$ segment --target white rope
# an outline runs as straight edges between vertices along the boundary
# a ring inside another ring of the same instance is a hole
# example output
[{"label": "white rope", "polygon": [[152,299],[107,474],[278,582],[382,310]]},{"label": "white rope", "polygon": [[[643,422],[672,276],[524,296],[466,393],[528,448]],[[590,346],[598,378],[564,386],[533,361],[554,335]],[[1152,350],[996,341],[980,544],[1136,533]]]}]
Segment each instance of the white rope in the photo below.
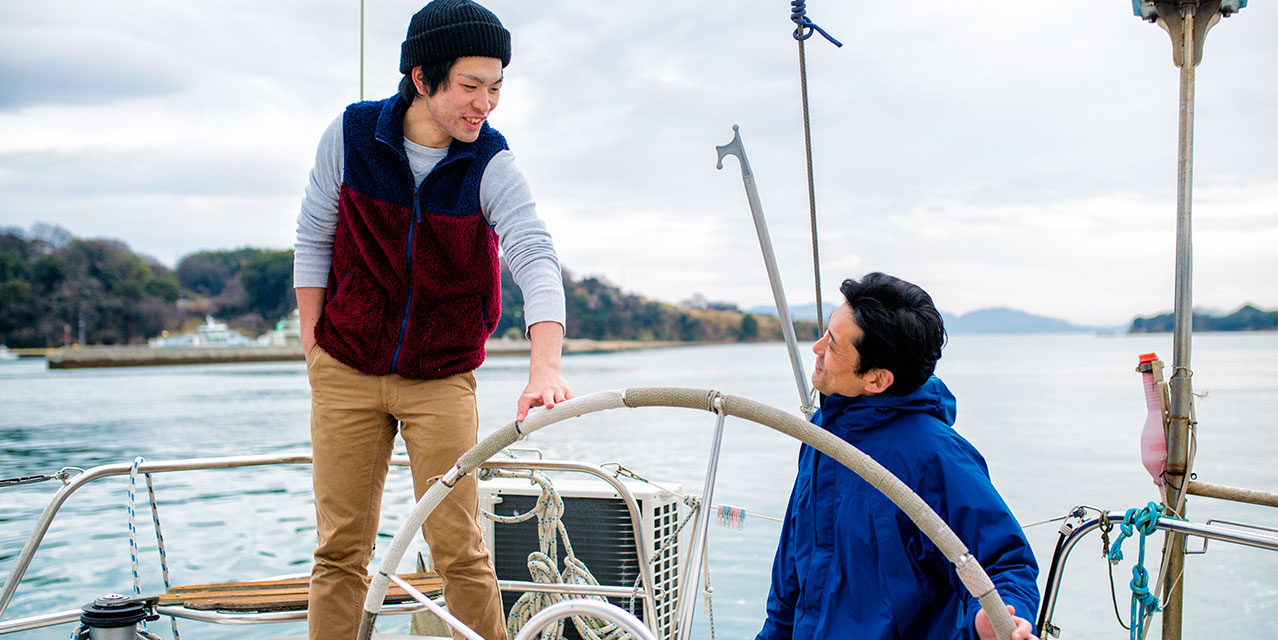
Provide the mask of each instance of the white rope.
[{"label": "white rope", "polygon": [[[540,487],[541,492],[534,507],[526,513],[504,516],[483,511],[485,517],[498,523],[513,524],[537,517],[539,551],[529,553],[527,564],[533,582],[541,584],[565,584],[587,586],[599,586],[598,581],[575,553],[562,519],[565,507],[563,500],[550,481],[542,474],[535,471],[508,471],[480,469],[479,479],[490,479],[495,477],[524,478]],[[538,612],[558,602],[566,600],[564,594],[527,592],[523,594],[511,608],[507,623],[508,634],[512,637]],[[584,640],[629,640],[631,636],[613,622],[601,618],[576,615],[570,617]],[[562,640],[564,622],[562,618],[541,632],[542,640]],[[558,544],[561,539],[565,549],[564,568],[561,573],[558,569]],[[608,602],[603,596],[578,596],[587,599]]]},{"label": "white rope", "polygon": [[144,461],[143,457],[139,456],[134,459],[132,468],[130,473],[128,493],[128,523],[133,589],[134,595],[141,595],[138,555],[138,548],[135,522],[136,518],[135,501],[137,477],[140,463]]},{"label": "white rope", "polygon": [[[141,456],[136,456],[130,474],[130,481],[128,493],[128,524],[134,595],[141,596],[137,535],[135,523],[136,517],[136,484],[141,464],[145,459]],[[151,474],[146,472],[145,477],[147,485],[153,524],[156,534],[164,584],[167,592],[171,588],[171,584],[164,541],[158,513],[158,506]],[[173,632],[174,640],[181,640],[175,617],[170,616],[171,627]],[[148,634],[146,620],[141,620],[142,630],[138,633],[146,638]]]}]

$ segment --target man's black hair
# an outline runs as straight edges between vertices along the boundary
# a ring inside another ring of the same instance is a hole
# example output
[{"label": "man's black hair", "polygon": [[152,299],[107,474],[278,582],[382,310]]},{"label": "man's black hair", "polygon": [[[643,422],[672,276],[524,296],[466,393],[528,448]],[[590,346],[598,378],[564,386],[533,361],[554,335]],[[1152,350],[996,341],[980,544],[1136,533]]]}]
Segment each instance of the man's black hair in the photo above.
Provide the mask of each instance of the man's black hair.
[{"label": "man's black hair", "polygon": [[[442,88],[446,86],[449,79],[449,73],[456,62],[456,58],[453,59],[420,66],[420,77],[427,90],[427,96],[433,96]],[[399,97],[409,106],[419,94],[413,81],[412,75],[413,69],[404,74],[399,85]]]},{"label": "man's black hair", "polygon": [[918,389],[932,374],[947,338],[942,318],[929,295],[919,286],[889,275],[876,272],[865,275],[861,280],[846,279],[840,289],[852,311],[856,323],[862,331],[862,337],[855,346],[860,356],[858,375],[878,367],[893,372],[894,383],[884,392],[892,395],[906,395]]}]

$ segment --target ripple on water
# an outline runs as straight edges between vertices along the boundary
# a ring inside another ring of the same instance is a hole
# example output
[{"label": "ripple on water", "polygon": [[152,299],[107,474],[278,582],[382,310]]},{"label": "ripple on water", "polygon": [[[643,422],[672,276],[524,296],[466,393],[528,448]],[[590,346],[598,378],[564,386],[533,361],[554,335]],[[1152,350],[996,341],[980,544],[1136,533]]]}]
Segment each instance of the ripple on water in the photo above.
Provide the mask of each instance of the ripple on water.
[{"label": "ripple on water", "polygon": [[[1153,490],[1134,453],[1134,439],[1145,408],[1132,370],[1135,354],[1164,349],[1168,337],[952,336],[940,372],[959,399],[959,430],[980,448],[1013,511],[1028,521],[1059,514],[1077,502],[1117,508],[1143,504]],[[42,366],[0,370],[0,477],[54,472],[63,467],[128,462],[140,454],[152,461],[190,457],[298,452],[309,450],[309,391],[301,362],[50,372]],[[154,475],[166,545],[178,582],[193,583],[307,573],[316,540],[309,468],[305,465]],[[1195,384],[1213,392],[1199,407],[1202,478],[1240,486],[1278,487],[1278,441],[1266,430],[1278,402],[1278,334],[1195,339]],[[12,616],[78,607],[100,594],[131,589],[126,503],[127,476],[93,482],[68,499],[6,614]],[[716,389],[792,411],[798,402],[784,345],[767,344],[565,356],[564,373],[578,395],[606,389],[672,385]],[[536,432],[520,445],[540,448],[554,459],[618,460],[646,477],[700,491],[715,418],[705,412],[673,409],[615,410]],[[1277,554],[1236,554],[1213,542],[1210,555],[1193,559],[1194,615],[1186,619],[1187,636],[1278,637]],[[713,527],[709,534],[716,629],[722,637],[747,637],[758,631],[779,524],[750,518],[742,531]],[[798,443],[736,418],[727,422],[716,499],[763,515],[782,515],[793,478]],[[1099,638],[1098,621],[1112,618],[1104,561],[1077,554],[1058,610],[1071,638]],[[477,372],[481,437],[508,423],[527,378],[526,359],[494,357]],[[15,557],[58,482],[0,490],[0,562]],[[378,554],[414,502],[406,472],[388,480]],[[150,515],[138,512],[143,588],[162,585]],[[183,635],[220,640],[275,637],[299,631],[185,625]],[[1278,526],[1278,515],[1199,502],[1192,514]],[[1040,562],[1049,558],[1056,537],[1049,527],[1029,532]],[[1026,354],[1056,354],[1034,362],[1035,375],[1027,374]]]}]

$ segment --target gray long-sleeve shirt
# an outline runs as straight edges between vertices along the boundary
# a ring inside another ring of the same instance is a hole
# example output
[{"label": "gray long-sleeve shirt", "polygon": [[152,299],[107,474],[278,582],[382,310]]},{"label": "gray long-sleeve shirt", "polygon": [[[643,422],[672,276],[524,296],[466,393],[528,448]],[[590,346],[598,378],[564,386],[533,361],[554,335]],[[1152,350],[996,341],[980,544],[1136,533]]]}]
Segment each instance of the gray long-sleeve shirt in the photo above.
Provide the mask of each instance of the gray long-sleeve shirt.
[{"label": "gray long-sleeve shirt", "polygon": [[[564,325],[566,316],[561,269],[550,235],[536,213],[536,207],[526,180],[515,165],[513,152],[504,149],[491,159],[482,176],[479,196],[482,213],[498,235],[502,252],[516,282],[523,293],[525,328],[540,321],[553,321]],[[295,250],[294,287],[327,287],[333,240],[338,220],[338,201],[344,168],[342,119],[340,115],[326,130],[321,139],[299,214]],[[419,145],[405,138],[404,146],[415,181],[419,184],[447,154],[447,149],[437,149]]]}]

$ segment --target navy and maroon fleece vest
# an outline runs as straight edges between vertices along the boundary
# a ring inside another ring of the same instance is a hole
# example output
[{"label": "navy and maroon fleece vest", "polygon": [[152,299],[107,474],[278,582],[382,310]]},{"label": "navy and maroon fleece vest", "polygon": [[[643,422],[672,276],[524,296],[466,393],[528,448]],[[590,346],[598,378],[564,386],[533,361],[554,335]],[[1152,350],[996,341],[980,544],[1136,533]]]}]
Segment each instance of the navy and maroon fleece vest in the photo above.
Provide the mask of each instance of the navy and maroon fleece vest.
[{"label": "navy and maroon fleece vest", "polygon": [[318,344],[338,360],[368,375],[397,374],[410,379],[436,379],[474,370],[485,360],[484,344],[500,317],[500,273],[497,236],[482,214],[479,202],[480,181],[489,160],[507,146],[504,138],[486,123],[474,143],[453,142],[446,156],[418,186],[415,182],[403,146],[404,105],[396,96],[383,101],[356,103],[347,108],[343,118],[344,166],[325,307],[315,331]]}]

